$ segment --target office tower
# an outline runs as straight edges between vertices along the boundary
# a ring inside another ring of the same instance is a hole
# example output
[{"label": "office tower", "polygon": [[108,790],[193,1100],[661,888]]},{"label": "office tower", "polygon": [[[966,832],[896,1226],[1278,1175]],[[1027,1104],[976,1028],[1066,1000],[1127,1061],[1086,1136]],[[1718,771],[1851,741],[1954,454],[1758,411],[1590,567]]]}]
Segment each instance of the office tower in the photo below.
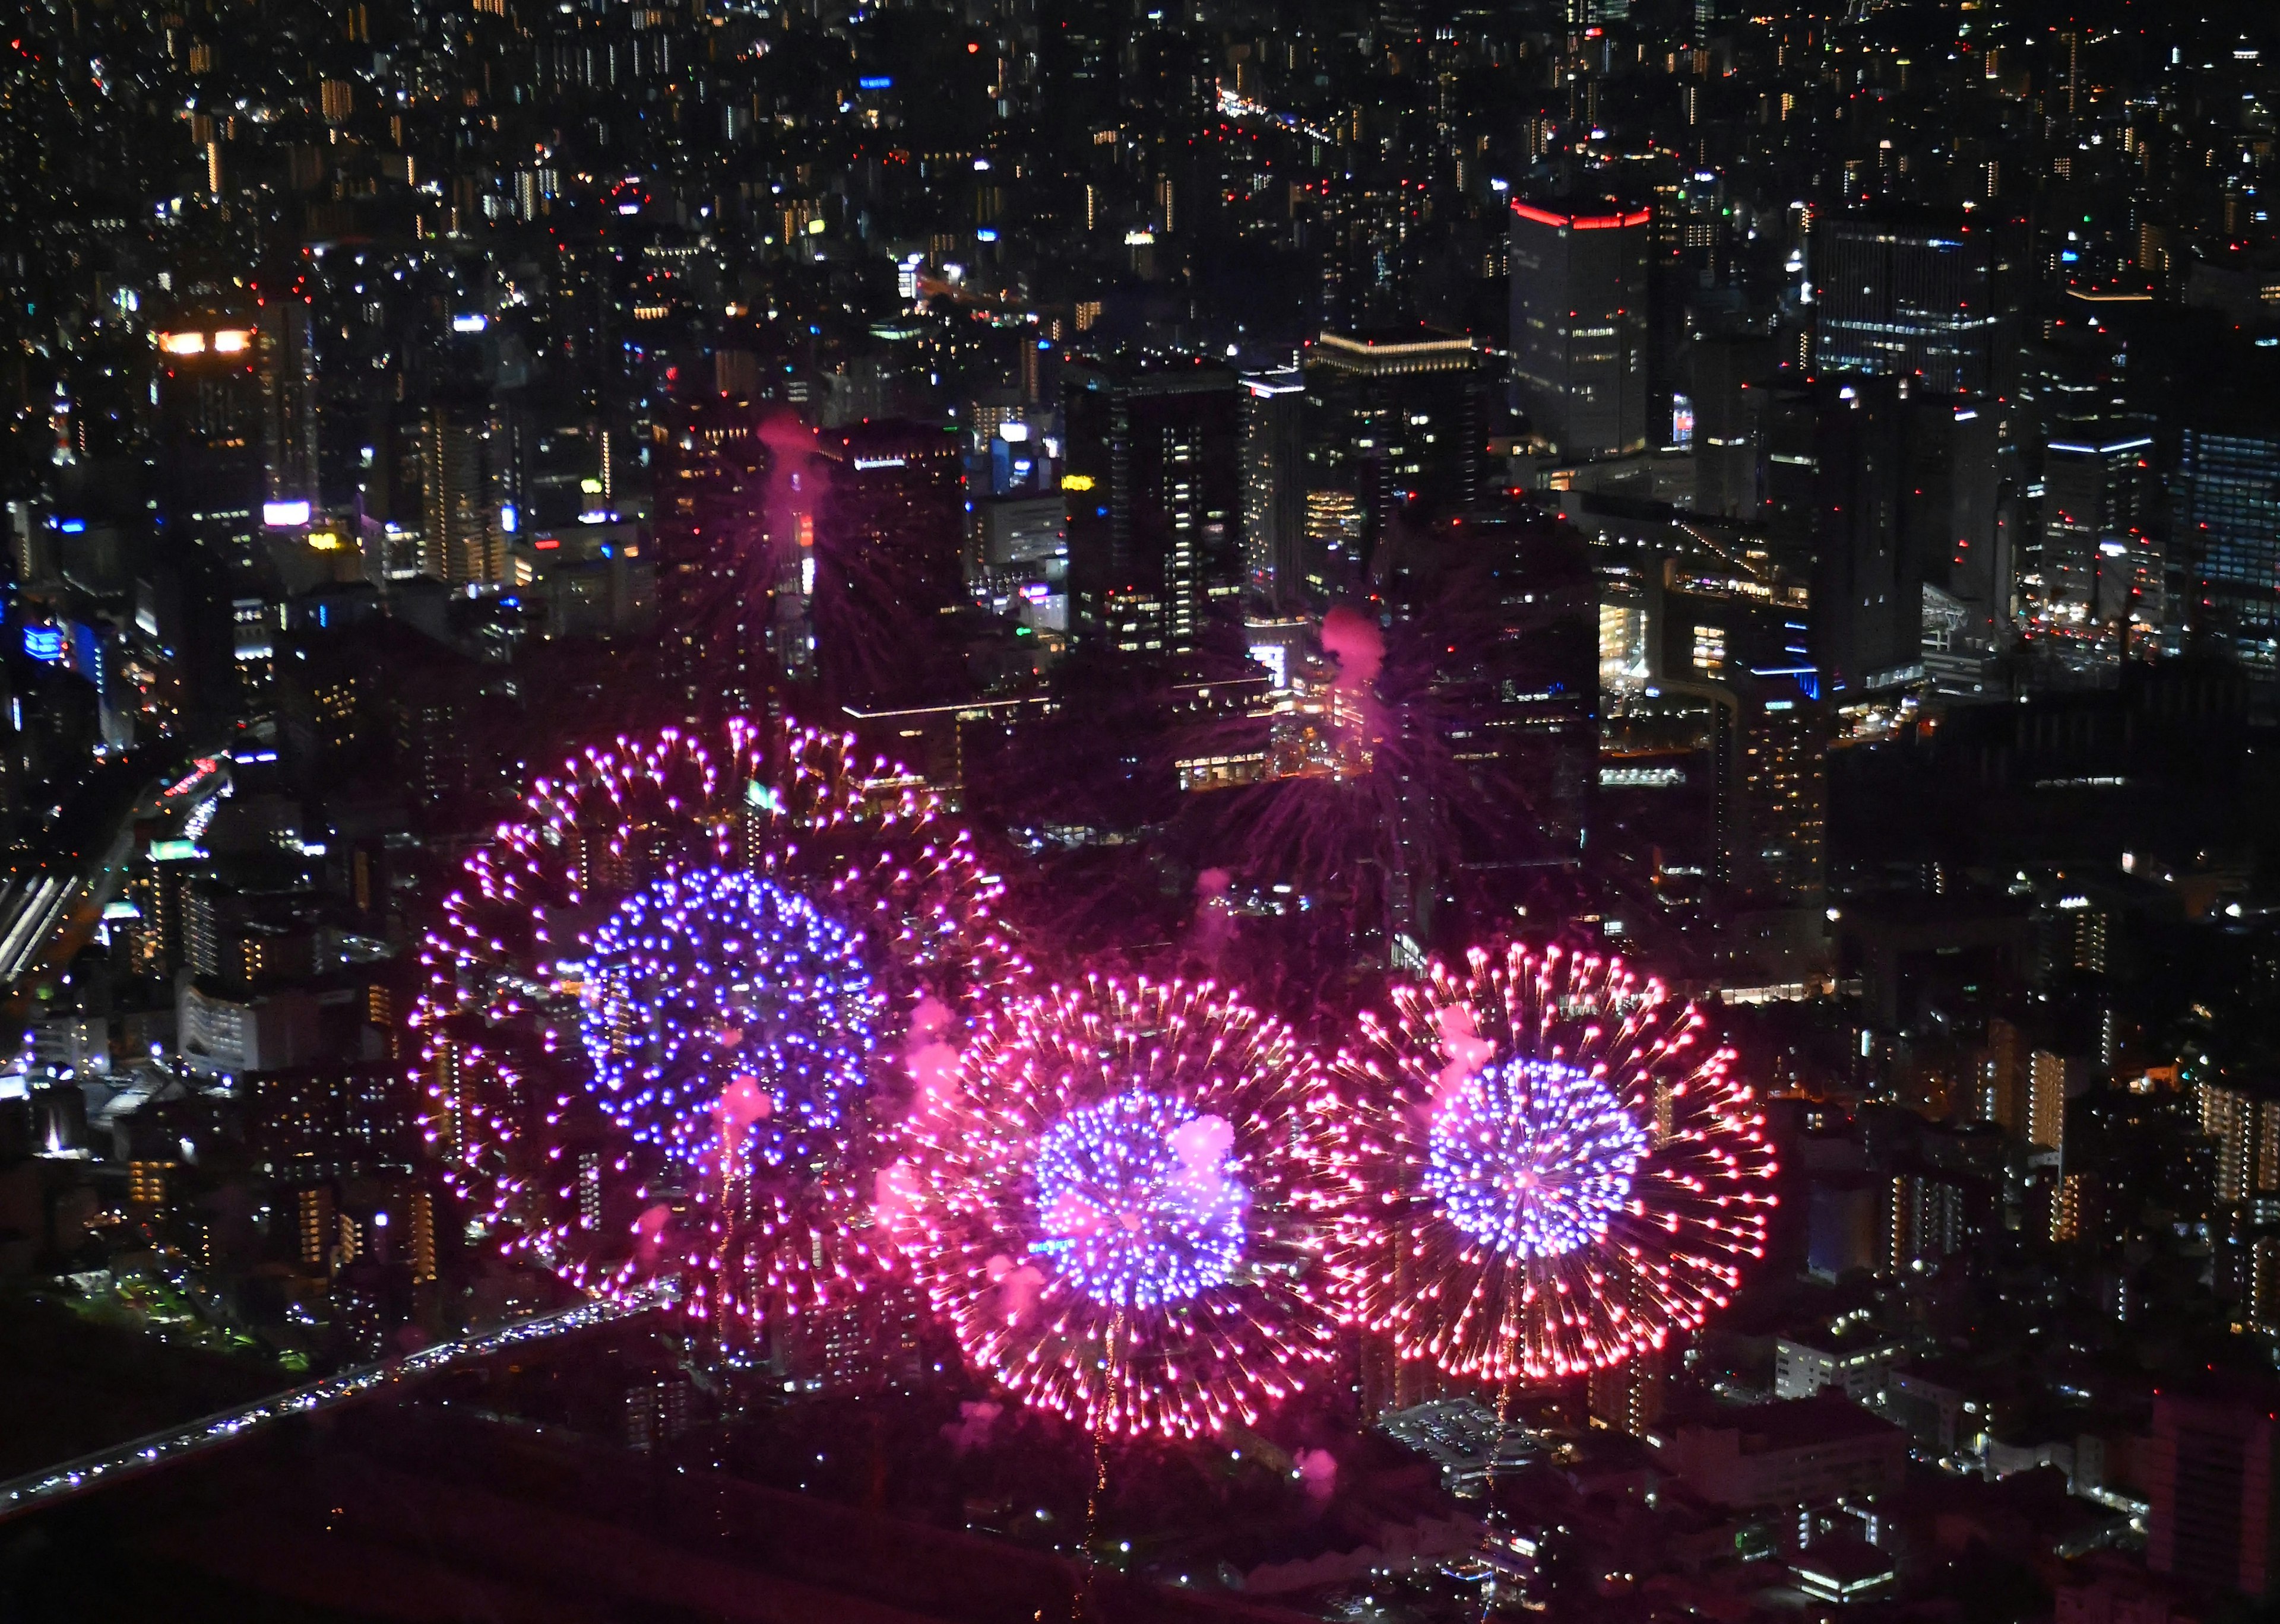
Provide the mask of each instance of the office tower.
[{"label": "office tower", "polygon": [[1324,332],[1305,354],[1307,435],[1312,483],[1356,493],[1374,535],[1381,532],[1397,508],[1414,501],[1443,512],[1460,510],[1475,501],[1479,480],[1483,415],[1479,355],[1467,336],[1412,327],[1349,335]]},{"label": "office tower", "polygon": [[2141,530],[2152,485],[2152,436],[2141,433],[2121,430],[2083,439],[2054,440],[2048,445],[2045,466],[2038,606],[2095,616],[2103,548],[2111,542],[2124,550]]},{"label": "office tower", "polygon": [[2280,1497],[2272,1492],[2280,1469],[2280,1424],[2274,1421],[2271,1394],[2246,1388],[2236,1392],[2164,1390],[2157,1395],[2144,1476],[2151,1502],[2145,1563],[2152,1571],[2219,1592],[2237,1591],[2254,1599],[2274,1589],[2276,1551],[2280,1551]]},{"label": "office tower", "polygon": [[1824,886],[1827,711],[1816,697],[1805,594],[1779,581],[1684,575],[1670,567],[1656,599],[1660,647],[1650,655],[1650,680],[1670,696],[1706,700],[1710,705],[1706,797],[1710,881],[1778,904],[1819,907]]},{"label": "office tower", "polygon": [[277,502],[305,501],[320,506],[316,417],[317,380],[312,343],[310,302],[297,282],[291,290],[266,298],[259,313],[258,373],[263,410],[263,448],[267,499]]},{"label": "office tower", "polygon": [[1513,404],[1565,458],[1614,457],[1642,450],[1647,445],[1647,273],[1652,236],[1651,209],[1625,210],[1613,204],[1514,202],[1512,220],[1510,357]]},{"label": "office tower", "polygon": [[1305,592],[1303,551],[1305,541],[1307,473],[1305,431],[1305,382],[1298,371],[1282,371],[1245,376],[1243,380],[1244,565],[1250,589],[1271,605],[1295,606]]},{"label": "office tower", "polygon": [[1915,561],[1922,580],[1961,605],[1959,647],[1949,650],[1960,661],[1992,651],[2008,619],[2012,573],[2007,528],[2000,520],[2010,453],[2005,446],[2002,404],[1973,397],[1912,393],[1905,407],[1900,515],[1904,546]]},{"label": "office tower", "polygon": [[419,555],[420,573],[452,586],[494,583],[503,577],[504,543],[492,469],[491,424],[487,412],[479,405],[436,402],[422,412],[419,449],[422,523]]},{"label": "office tower", "polygon": [[1028,422],[1016,419],[996,422],[988,440],[990,467],[989,495],[998,496],[1028,495],[1057,489],[1057,475],[1048,441]]},{"label": "office tower", "polygon": [[1067,515],[1061,495],[1056,490],[986,497],[974,503],[972,553],[968,561],[967,585],[975,596],[1031,627],[1055,632],[1067,631]]},{"label": "office tower", "polygon": [[1124,654],[1177,653],[1193,649],[1209,596],[1236,589],[1240,567],[1233,533],[1241,515],[1240,419],[1235,373],[1197,359],[1167,365],[1128,359],[1071,360],[1063,372],[1067,438],[1063,488],[1067,504],[1072,626],[1078,635]]},{"label": "office tower", "polygon": [[158,521],[169,537],[210,543],[250,543],[258,529],[266,489],[263,458],[266,422],[255,328],[238,321],[202,315],[186,317],[177,327],[157,334],[158,366],[153,380],[158,455]]},{"label": "office tower", "polygon": [[2280,433],[2217,433],[2189,427],[2183,434],[2177,473],[2172,488],[2176,512],[2170,533],[2196,551],[2187,564],[2198,584],[2202,630],[2228,656],[2251,670],[2268,676],[2280,670]]},{"label": "office tower", "polygon": [[936,675],[924,666],[941,613],[961,597],[964,476],[957,435],[926,423],[892,419],[852,424],[820,435],[817,469],[823,478],[812,591],[820,673],[840,697],[870,701],[910,697]]},{"label": "office tower", "polygon": [[1813,235],[1814,295],[1820,312],[1813,358],[1819,372],[1854,371],[1922,378],[1924,388],[1935,393],[2002,394],[2015,369],[2012,326],[2002,306],[2008,270],[1992,225],[1929,211],[1875,211],[1826,219]]},{"label": "office tower", "polygon": [[1905,381],[1855,373],[1768,390],[1760,408],[1760,476],[1775,554],[1785,567],[1810,572],[1813,661],[1822,697],[1891,685],[1922,672],[1922,564],[1902,535]]},{"label": "office tower", "polygon": [[[766,687],[766,652],[774,635],[779,666],[792,674],[805,671],[812,658],[811,634],[797,592],[798,545],[812,552],[813,525],[805,467],[782,468],[782,513],[771,514],[768,498],[772,457],[761,437],[759,412],[742,402],[717,399],[672,404],[666,414],[658,469],[655,520],[658,578],[657,638],[665,679],[684,722],[748,712]],[[783,581],[771,547],[771,520],[783,528],[790,581]],[[774,620],[788,604],[798,612],[789,622]]]},{"label": "office tower", "polygon": [[1697,485],[1693,508],[1701,512],[1735,518],[1754,517],[1758,505],[1756,450],[1751,389],[1775,372],[1775,358],[1771,339],[1751,335],[1705,335],[1692,343],[1689,401],[1693,412],[1692,450]]},{"label": "office tower", "polygon": [[[1435,705],[1452,758],[1462,763],[1484,802],[1512,819],[1506,828],[1478,830],[1459,843],[1458,860],[1479,866],[1480,879],[1467,883],[1461,903],[1476,904],[1495,887],[1487,875],[1521,852],[1529,865],[1575,862],[1584,847],[1597,786],[1598,723],[1597,581],[1578,535],[1522,510],[1475,511],[1432,527],[1402,527],[1389,537],[1371,571],[1383,604],[1398,622],[1460,616],[1470,624],[1469,640],[1450,649],[1431,678]],[[1418,884],[1417,941],[1427,941],[1429,904],[1447,878],[1420,862],[1406,878]]]}]

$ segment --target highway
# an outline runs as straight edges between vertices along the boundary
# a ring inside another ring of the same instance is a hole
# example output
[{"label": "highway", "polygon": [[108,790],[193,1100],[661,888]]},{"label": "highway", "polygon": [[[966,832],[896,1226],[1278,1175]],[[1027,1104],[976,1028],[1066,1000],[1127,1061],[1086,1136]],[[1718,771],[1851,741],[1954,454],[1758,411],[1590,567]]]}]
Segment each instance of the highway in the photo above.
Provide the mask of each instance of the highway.
[{"label": "highway", "polygon": [[402,1358],[347,1370],[234,1410],[211,1414],[165,1433],[154,1434],[0,1482],[0,1522],[242,1439],[267,1425],[374,1397],[520,1345],[630,1319],[670,1303],[674,1290],[663,1283],[625,1301],[589,1303],[429,1347]]}]

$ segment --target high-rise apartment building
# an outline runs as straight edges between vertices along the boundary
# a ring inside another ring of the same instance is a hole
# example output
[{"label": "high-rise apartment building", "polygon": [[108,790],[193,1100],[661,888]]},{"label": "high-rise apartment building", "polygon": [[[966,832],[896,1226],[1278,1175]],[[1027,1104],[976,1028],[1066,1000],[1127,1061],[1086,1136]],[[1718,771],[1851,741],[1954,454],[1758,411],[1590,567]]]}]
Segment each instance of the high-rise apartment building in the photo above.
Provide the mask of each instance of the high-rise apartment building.
[{"label": "high-rise apartment building", "polygon": [[1820,311],[1813,355],[1817,371],[1852,371],[1921,378],[1924,388],[1936,394],[1992,395],[2003,392],[2013,360],[2010,326],[2001,307],[2006,267],[1992,226],[1927,211],[1876,211],[1828,219],[1816,228],[1812,243],[1814,295]]},{"label": "high-rise apartment building", "polygon": [[660,425],[655,515],[658,582],[657,638],[666,679],[687,722],[748,711],[767,681],[767,654],[774,637],[780,667],[793,675],[813,668],[813,631],[804,612],[782,614],[805,604],[797,592],[814,541],[813,475],[804,466],[782,469],[781,512],[772,512],[769,497],[773,458],[760,432],[759,412],[741,402],[714,399],[675,404]]},{"label": "high-rise apartment building", "polygon": [[1240,412],[1235,373],[1197,359],[1167,365],[1135,360],[1084,359],[1065,366],[1066,461],[1062,484],[1067,502],[1072,627],[1077,635],[1125,654],[1158,655],[1192,650],[1210,597],[1240,590],[1236,530],[1242,512]]},{"label": "high-rise apartment building", "polygon": [[1513,404],[1565,458],[1606,458],[1644,450],[1648,441],[1648,262],[1652,243],[1651,209],[1625,210],[1614,204],[1514,201],[1512,217],[1510,357]]},{"label": "high-rise apartment building", "polygon": [[489,419],[480,407],[438,402],[428,406],[420,420],[419,451],[421,510],[419,566],[421,573],[452,586],[494,583],[502,578],[505,548],[491,469]]},{"label": "high-rise apartment building", "polygon": [[2219,1203],[2239,1205],[2270,1192],[2280,1191],[2280,1100],[2261,1090],[2203,1081],[2198,1093],[2202,1135],[2215,1144],[2215,1197]]},{"label": "high-rise apartment building", "polygon": [[2079,1064],[2049,1051],[2037,1050],[2030,1054],[2027,1070],[2025,1137],[2030,1144],[2064,1152],[2066,1107],[2070,1081],[2079,1075]]}]

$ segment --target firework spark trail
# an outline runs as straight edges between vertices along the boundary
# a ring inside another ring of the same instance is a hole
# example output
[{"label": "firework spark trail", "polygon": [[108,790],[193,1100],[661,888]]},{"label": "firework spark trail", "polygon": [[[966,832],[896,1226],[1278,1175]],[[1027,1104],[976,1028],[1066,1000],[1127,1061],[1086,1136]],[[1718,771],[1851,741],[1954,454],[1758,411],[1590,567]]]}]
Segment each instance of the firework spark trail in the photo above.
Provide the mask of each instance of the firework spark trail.
[{"label": "firework spark trail", "polygon": [[431,1100],[429,1133],[458,1192],[506,1251],[593,1293],[619,1294],[661,1274],[686,1275],[690,1316],[747,1327],[827,1307],[866,1289],[891,1260],[873,1241],[874,1185],[918,1054],[904,1028],[944,1028],[1022,966],[994,919],[1000,883],[898,768],[856,758],[851,739],[736,720],[705,739],[675,730],[581,752],[532,788],[490,847],[474,852],[422,950],[431,982],[410,1018],[421,1037],[419,1079]]},{"label": "firework spark trail", "polygon": [[1400,1358],[1429,1360],[1455,1374],[1492,1381],[1557,1377],[1614,1364],[1695,1326],[1729,1299],[1746,1262],[1763,1256],[1775,1162],[1752,1091],[1731,1073],[1731,1051],[1701,1048],[1702,1017],[1614,958],[1514,946],[1498,955],[1475,949],[1460,972],[1437,962],[1396,994],[1392,1023],[1365,1016],[1358,1042],[1331,1066],[1336,1085],[1309,1110],[1302,1146],[1334,1211],[1329,1257],[1346,1316],[1390,1335]]},{"label": "firework spark trail", "polygon": [[1212,983],[1091,981],[1013,999],[979,1026],[959,1065],[957,1096],[910,1125],[909,1208],[897,1235],[914,1271],[974,1365],[1025,1402],[1068,1415],[1094,1433],[1192,1436],[1255,1420],[1266,1406],[1293,1390],[1335,1348],[1311,1214],[1324,1204],[1302,1198],[1307,1167],[1289,1153],[1297,1112],[1322,1081],[1318,1065],[1287,1029]]}]

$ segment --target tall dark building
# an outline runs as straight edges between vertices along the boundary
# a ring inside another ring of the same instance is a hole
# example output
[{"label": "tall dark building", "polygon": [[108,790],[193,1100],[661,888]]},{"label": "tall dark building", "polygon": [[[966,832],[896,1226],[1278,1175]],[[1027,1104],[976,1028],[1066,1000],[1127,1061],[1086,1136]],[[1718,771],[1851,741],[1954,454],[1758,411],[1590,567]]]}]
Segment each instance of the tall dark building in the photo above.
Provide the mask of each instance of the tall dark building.
[{"label": "tall dark building", "polygon": [[1761,409],[1761,477],[1775,554],[1785,568],[1810,573],[1811,643],[1820,689],[1824,696],[1886,685],[1915,672],[1921,666],[1922,562],[1906,543],[1904,534],[1905,416],[1909,395],[1902,379],[1853,373],[1770,389]]},{"label": "tall dark building", "polygon": [[1282,371],[1245,376],[1243,380],[1243,458],[1244,565],[1251,590],[1273,606],[1288,607],[1300,601],[1304,589],[1307,474],[1305,422],[1306,384],[1298,372]]},{"label": "tall dark building", "polygon": [[1067,503],[1072,630],[1124,653],[1157,654],[1193,649],[1209,596],[1240,589],[1236,531],[1242,512],[1240,416],[1236,374],[1198,359],[1167,366],[1134,360],[1072,360],[1064,370],[1067,438],[1063,487]]},{"label": "tall dark building", "polygon": [[[1431,854],[1398,830],[1397,869],[1385,876],[1389,942],[1404,933],[1421,943],[1435,939],[1437,909],[1444,903],[1476,921],[1521,897],[1542,868],[1577,863],[1583,851],[1593,811],[1599,729],[1595,576],[1579,535],[1525,510],[1476,510],[1436,525],[1398,528],[1372,564],[1372,582],[1395,621],[1436,627],[1448,640],[1432,650],[1429,709],[1451,758],[1472,782],[1474,802],[1454,850]],[[1396,816],[1429,825],[1437,811],[1424,802],[1449,792],[1421,784]]]},{"label": "tall dark building", "polygon": [[2162,1393],[2154,1399],[2153,1430],[2145,1475],[2151,1502],[2145,1564],[2153,1570],[2218,1592],[2237,1591],[2254,1598],[2270,1594],[2280,1574],[2280,1433],[2268,1400]]},{"label": "tall dark building", "polygon": [[927,651],[934,645],[940,613],[958,602],[961,589],[964,476],[957,435],[929,424],[894,419],[862,422],[824,432],[819,438],[820,466],[828,481],[818,519],[813,606],[820,672],[841,697],[870,700],[909,698],[928,684]]},{"label": "tall dark building", "polygon": [[2150,464],[2154,444],[2150,435],[2122,427],[2086,438],[2054,439],[2045,449],[2038,596],[2043,604],[2094,612],[2103,544],[2140,534],[2153,483]]},{"label": "tall dark building", "polygon": [[1690,401],[1694,415],[1692,445],[1697,486],[1693,506],[1698,512],[1735,518],[1754,517],[1757,508],[1757,457],[1751,389],[1775,370],[1773,341],[1753,335],[1704,335],[1691,346],[1691,372]]},{"label": "tall dark building", "polygon": [[258,377],[263,402],[266,494],[271,501],[307,501],[320,505],[316,416],[317,377],[312,342],[310,301],[297,279],[288,290],[265,298],[258,321]]},{"label": "tall dark building", "polygon": [[1321,335],[1305,355],[1311,488],[1346,490],[1357,496],[1372,533],[1381,530],[1397,508],[1413,500],[1444,512],[1469,506],[1477,496],[1482,459],[1483,405],[1478,352],[1465,335],[1413,328]]},{"label": "tall dark building", "polygon": [[1529,203],[1514,200],[1512,218],[1510,357],[1513,404],[1566,458],[1608,458],[1645,449],[1648,438],[1648,264],[1652,239],[1651,209],[1624,210],[1612,204]]},{"label": "tall dark building", "polygon": [[2015,335],[2002,306],[2007,277],[1993,225],[1925,211],[1891,211],[1839,216],[1822,223],[1814,238],[1815,297],[1820,310],[1814,356],[1817,370],[1921,376],[1925,388],[1936,393],[2003,393],[2014,364]]},{"label": "tall dark building", "polygon": [[1968,635],[1976,644],[1992,644],[2009,617],[2013,566],[2008,530],[2002,520],[2011,453],[2005,445],[2004,404],[1976,397],[1912,393],[1906,406],[1901,513],[1903,544],[1917,561],[1922,578],[1965,605]]},{"label": "tall dark building", "polygon": [[265,413],[255,327],[234,319],[186,316],[176,327],[158,334],[159,361],[154,380],[159,472],[160,520],[170,538],[248,545],[258,528],[266,485],[264,474]]},{"label": "tall dark building", "polygon": [[1810,663],[1806,594],[1785,580],[1717,579],[1684,573],[1673,566],[1657,595],[1659,647],[1652,655],[1652,676],[1662,693],[1707,705],[1706,879],[1717,888],[1774,904],[1818,907],[1823,886],[1827,707],[1816,700],[1816,673]]}]

